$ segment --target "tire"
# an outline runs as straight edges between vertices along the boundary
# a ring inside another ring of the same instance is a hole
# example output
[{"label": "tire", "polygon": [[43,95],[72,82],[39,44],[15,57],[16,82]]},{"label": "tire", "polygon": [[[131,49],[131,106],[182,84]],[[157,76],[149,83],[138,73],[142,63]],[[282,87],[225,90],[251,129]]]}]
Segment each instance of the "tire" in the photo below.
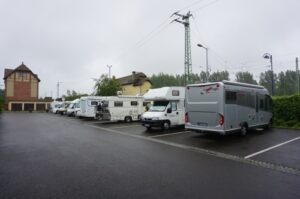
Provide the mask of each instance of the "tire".
[{"label": "tire", "polygon": [[152,129],[152,127],[146,127],[147,131],[151,131]]},{"label": "tire", "polygon": [[128,116],[124,118],[124,121],[127,123],[132,122],[132,118],[129,116]]},{"label": "tire", "polygon": [[169,130],[170,128],[170,122],[169,121],[165,121],[163,124],[162,129],[165,130]]},{"label": "tire", "polygon": [[243,124],[241,127],[241,136],[243,136],[243,137],[247,135],[248,131],[248,127],[247,124]]},{"label": "tire", "polygon": [[269,123],[265,126],[265,130],[271,129],[272,127],[272,119],[270,119]]}]

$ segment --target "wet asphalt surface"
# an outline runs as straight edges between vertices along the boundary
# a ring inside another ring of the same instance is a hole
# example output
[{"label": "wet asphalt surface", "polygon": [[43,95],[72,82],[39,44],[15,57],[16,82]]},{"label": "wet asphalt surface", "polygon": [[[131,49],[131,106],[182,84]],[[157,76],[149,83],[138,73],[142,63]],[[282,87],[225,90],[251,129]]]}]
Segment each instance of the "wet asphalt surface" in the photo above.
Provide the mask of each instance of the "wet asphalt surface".
[{"label": "wet asphalt surface", "polygon": [[[300,137],[300,131],[277,129],[266,131],[252,131],[245,138],[237,135],[221,136],[187,132],[183,129],[173,129],[163,132],[158,129],[151,132],[146,131],[139,123],[112,123],[106,124],[90,120],[81,120],[52,114],[40,113],[5,113],[0,116],[0,198],[129,198],[300,198],[300,175],[290,172],[286,172],[250,163],[243,161],[244,157],[270,147]],[[297,172],[300,168],[300,139],[254,156],[250,160],[265,162],[293,169]],[[222,155],[214,155],[193,149],[213,151],[239,158],[238,161]]]}]

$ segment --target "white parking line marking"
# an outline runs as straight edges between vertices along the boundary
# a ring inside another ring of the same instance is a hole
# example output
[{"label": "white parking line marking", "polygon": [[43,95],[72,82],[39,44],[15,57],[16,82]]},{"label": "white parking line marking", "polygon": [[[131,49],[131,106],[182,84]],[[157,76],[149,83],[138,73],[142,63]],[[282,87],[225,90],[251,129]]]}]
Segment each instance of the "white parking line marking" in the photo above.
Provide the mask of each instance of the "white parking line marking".
[{"label": "white parking line marking", "polygon": [[120,131],[112,129],[95,126],[86,124],[86,126],[106,131],[106,132],[110,132],[122,135],[136,138],[150,141],[152,142],[166,145],[179,148],[186,150],[204,154],[230,160],[247,164],[275,170],[282,172],[296,175],[300,175],[300,170],[295,168],[285,167],[287,166],[276,165],[266,162],[256,160],[248,159],[241,157],[233,155],[223,153],[209,150],[202,148],[194,147],[166,141],[164,140],[156,139],[151,137],[147,137],[139,135],[127,133]]},{"label": "white parking line marking", "polygon": [[163,134],[151,136],[148,137],[154,138],[168,136],[180,134],[187,133],[191,131],[181,131],[183,132],[170,133],[166,134]]},{"label": "white parking line marking", "polygon": [[265,152],[269,151],[273,149],[289,143],[300,139],[300,137],[299,137],[292,139],[282,143],[276,145],[262,150],[252,154],[248,155],[244,157],[246,159],[256,156]]}]

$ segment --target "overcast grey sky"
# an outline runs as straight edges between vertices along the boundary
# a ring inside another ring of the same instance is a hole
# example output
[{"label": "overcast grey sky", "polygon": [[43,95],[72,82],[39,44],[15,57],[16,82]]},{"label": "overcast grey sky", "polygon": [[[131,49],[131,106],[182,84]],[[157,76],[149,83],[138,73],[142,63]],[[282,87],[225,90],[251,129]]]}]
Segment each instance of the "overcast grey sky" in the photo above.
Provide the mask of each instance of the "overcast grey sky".
[{"label": "overcast grey sky", "polygon": [[209,47],[209,62],[212,71],[228,69],[233,81],[236,71],[249,71],[257,78],[261,72],[268,69],[268,61],[261,58],[265,52],[273,54],[275,72],[290,70],[295,70],[295,57],[300,55],[300,0],[178,0],[73,0],[0,0],[0,70],[4,76],[4,68],[16,68],[23,61],[33,72],[38,74],[41,80],[40,87],[40,97],[51,96],[56,97],[56,83],[60,80],[61,84],[60,94],[64,94],[67,89],[87,93],[92,93],[94,83],[93,78],[98,78],[101,74],[108,73],[107,64],[112,65],[112,75],[119,77],[128,75],[133,71],[141,71],[148,75],[162,73],[180,74],[184,73],[184,29],[183,25],[176,23],[169,24],[175,18],[169,18],[172,13],[179,10],[183,15],[190,9],[194,17],[191,22],[192,68],[195,74],[205,69],[205,50],[196,46],[197,42]]}]

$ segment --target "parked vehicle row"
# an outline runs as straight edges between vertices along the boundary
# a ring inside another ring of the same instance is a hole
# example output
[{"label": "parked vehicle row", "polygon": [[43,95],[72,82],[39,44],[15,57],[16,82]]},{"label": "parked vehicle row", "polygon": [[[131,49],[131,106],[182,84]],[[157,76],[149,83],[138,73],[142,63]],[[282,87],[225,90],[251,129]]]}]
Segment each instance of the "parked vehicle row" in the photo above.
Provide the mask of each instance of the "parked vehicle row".
[{"label": "parked vehicle row", "polygon": [[240,132],[245,136],[249,129],[260,127],[269,128],[272,123],[272,100],[268,92],[264,87],[256,85],[226,81],[197,84],[191,84],[184,87],[166,87],[154,89],[150,89],[144,96],[124,96],[124,95],[105,97],[106,96],[90,96],[82,97],[71,102],[52,102],[51,107],[53,113],[59,113],[77,117],[92,118],[103,121],[123,121],[127,122],[136,121],[141,121],[142,125],[149,130],[156,127],[167,129],[178,126],[185,126],[185,128],[199,132],[217,133],[223,135],[235,132]]}]

